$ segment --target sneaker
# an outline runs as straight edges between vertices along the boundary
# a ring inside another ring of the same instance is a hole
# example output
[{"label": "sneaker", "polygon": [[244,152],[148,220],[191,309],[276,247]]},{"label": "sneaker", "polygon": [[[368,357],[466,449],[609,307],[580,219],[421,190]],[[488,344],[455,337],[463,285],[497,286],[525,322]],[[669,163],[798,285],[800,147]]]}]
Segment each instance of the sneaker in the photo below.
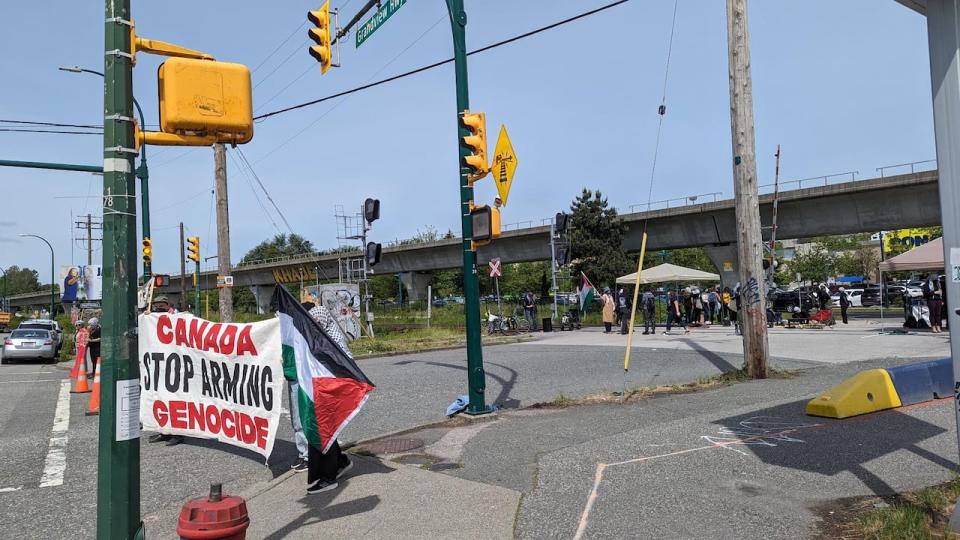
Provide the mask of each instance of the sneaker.
[{"label": "sneaker", "polygon": [[344,456],[346,460],[344,464],[339,467],[336,477],[338,479],[342,477],[346,473],[353,468],[354,465],[352,461]]},{"label": "sneaker", "polygon": [[666,335],[672,335],[670,331],[665,331],[661,334]]},{"label": "sneaker", "polygon": [[298,473],[303,472],[308,470],[308,463],[306,459],[301,457],[291,466],[291,470]]},{"label": "sneaker", "polygon": [[645,331],[641,334],[645,335],[649,335],[649,332],[647,331]]},{"label": "sneaker", "polygon": [[321,479],[317,481],[311,485],[307,488],[307,493],[310,494],[320,493],[336,489],[340,486],[336,481],[330,482],[325,481]]}]

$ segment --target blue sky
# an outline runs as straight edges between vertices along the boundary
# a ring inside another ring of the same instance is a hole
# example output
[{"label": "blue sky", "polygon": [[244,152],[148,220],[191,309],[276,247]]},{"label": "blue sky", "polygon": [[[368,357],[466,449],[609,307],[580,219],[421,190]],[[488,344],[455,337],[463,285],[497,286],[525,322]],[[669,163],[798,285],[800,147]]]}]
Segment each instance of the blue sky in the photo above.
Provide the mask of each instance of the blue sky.
[{"label": "blue sky", "polygon": [[[588,18],[470,58],[471,108],[486,111],[492,146],[500,123],[506,124],[520,161],[503,223],[540,219],[566,208],[583,187],[598,188],[621,209],[647,200],[673,1],[635,0]],[[874,176],[876,167],[935,158],[925,19],[891,0],[802,1],[750,3],[758,169],[762,184],[772,181],[775,145],[782,145],[781,178],[791,179],[858,170],[862,179]],[[379,197],[383,209],[371,237],[383,241],[408,237],[430,226],[459,233],[458,176],[453,67],[448,65],[402,80],[257,123],[253,141],[241,149],[295,230],[322,248],[336,246],[335,205],[358,207],[366,196]],[[411,0],[357,50],[352,35],[342,45],[342,65],[323,76],[307,51],[305,14],[317,1],[240,2],[170,0],[132,3],[139,34],[212,53],[220,60],[245,63],[252,68],[257,114],[327,95],[446,58],[453,53],[444,1]],[[652,200],[715,192],[732,193],[725,11],[723,1],[680,0],[667,94],[667,107]],[[103,10],[99,2],[18,2],[5,7],[0,60],[0,119],[101,124],[102,82],[95,76],[58,72],[57,65],[74,65],[103,70]],[[0,264],[48,268],[48,252],[40,240],[17,238],[19,231],[47,236],[56,249],[58,267],[71,259],[71,214],[99,213],[101,178],[88,174],[0,168],[5,203],[0,214]],[[156,271],[178,272],[178,221],[203,238],[204,255],[216,253],[212,208],[213,157],[210,148],[148,148]],[[605,5],[609,0],[467,0],[469,50]],[[287,229],[240,167],[235,151],[228,160],[233,260],[267,237]],[[99,164],[103,153],[101,137],[0,132],[0,158]],[[156,71],[162,57],[140,54],[133,88],[151,124],[157,124]],[[496,192],[489,179],[478,184],[476,200],[489,203]],[[332,0],[349,19],[364,2],[356,0]],[[74,247],[74,261],[85,260],[83,251]],[[267,56],[293,34],[274,56]]]}]

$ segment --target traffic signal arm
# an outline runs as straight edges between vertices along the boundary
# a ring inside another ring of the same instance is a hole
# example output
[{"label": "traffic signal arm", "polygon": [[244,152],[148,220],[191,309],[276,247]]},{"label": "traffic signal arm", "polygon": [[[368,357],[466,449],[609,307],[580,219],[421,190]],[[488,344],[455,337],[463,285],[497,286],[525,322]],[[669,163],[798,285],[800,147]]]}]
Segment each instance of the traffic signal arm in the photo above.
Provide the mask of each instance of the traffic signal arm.
[{"label": "traffic signal arm", "polygon": [[179,57],[206,60],[216,60],[213,56],[207,53],[191,49],[167,42],[153,39],[143,38],[136,36],[134,21],[130,21],[130,35],[131,59],[135,64],[136,58],[136,53],[140,51],[153,54],[172,57]]}]

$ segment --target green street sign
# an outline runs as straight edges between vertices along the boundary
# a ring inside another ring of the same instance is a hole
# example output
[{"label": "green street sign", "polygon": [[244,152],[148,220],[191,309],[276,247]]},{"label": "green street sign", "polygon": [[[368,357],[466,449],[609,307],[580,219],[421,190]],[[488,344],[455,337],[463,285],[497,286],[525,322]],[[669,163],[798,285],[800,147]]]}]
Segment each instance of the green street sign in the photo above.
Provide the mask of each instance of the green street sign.
[{"label": "green street sign", "polygon": [[357,48],[378,29],[397,11],[406,3],[406,0],[387,0],[377,12],[372,17],[362,24],[356,32],[356,46]]}]

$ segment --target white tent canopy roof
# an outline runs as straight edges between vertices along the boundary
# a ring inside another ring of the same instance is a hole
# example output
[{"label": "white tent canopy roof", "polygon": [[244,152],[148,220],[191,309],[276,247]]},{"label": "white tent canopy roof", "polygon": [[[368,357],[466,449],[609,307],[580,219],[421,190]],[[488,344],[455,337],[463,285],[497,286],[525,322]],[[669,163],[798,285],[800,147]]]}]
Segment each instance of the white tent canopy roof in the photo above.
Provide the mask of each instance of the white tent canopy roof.
[{"label": "white tent canopy roof", "polygon": [[[720,275],[666,263],[648,269],[644,269],[641,273],[641,284],[668,282],[686,282],[719,281]],[[636,272],[617,278],[616,283],[621,284],[636,284]]]},{"label": "white tent canopy roof", "polygon": [[898,271],[908,271],[935,270],[939,272],[944,272],[944,259],[943,242],[942,238],[937,238],[925,244],[880,263],[879,268],[881,272]]}]

